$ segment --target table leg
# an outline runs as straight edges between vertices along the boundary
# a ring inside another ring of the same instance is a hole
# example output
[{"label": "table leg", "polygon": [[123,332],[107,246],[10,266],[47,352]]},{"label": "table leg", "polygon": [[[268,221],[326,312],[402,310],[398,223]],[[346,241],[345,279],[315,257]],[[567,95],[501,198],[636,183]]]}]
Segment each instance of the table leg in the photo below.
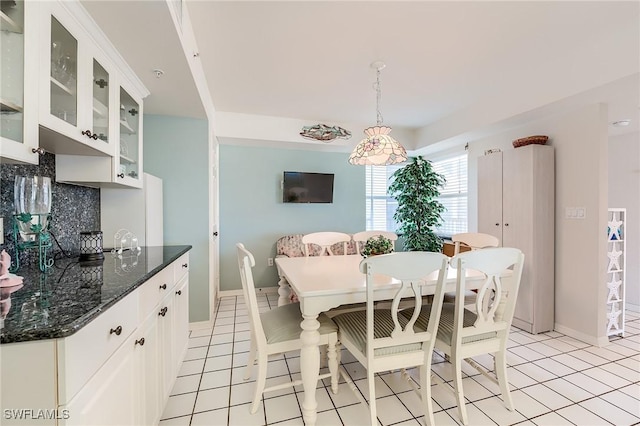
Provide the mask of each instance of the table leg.
[{"label": "table leg", "polygon": [[301,324],[302,331],[301,336],[302,345],[300,357],[301,373],[304,391],[304,400],[302,406],[302,413],[305,426],[314,426],[317,418],[317,412],[316,389],[318,381],[320,362],[319,349],[320,335],[318,331],[320,324],[317,320],[318,314],[303,315],[303,320]]},{"label": "table leg", "polygon": [[279,296],[278,301],[278,307],[291,303],[289,296],[291,292],[289,283],[284,276],[280,276],[280,279],[278,283],[279,287],[278,292]]}]

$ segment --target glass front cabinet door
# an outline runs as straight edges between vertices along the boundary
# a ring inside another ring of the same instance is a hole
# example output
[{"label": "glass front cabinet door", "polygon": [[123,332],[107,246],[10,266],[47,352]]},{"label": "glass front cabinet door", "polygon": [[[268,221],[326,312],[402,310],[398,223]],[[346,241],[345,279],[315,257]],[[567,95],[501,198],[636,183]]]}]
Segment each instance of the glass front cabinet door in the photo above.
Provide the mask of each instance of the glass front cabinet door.
[{"label": "glass front cabinet door", "polygon": [[114,173],[116,177],[115,182],[119,183],[123,183],[129,186],[142,187],[142,129],[141,125],[142,109],[142,102],[134,97],[124,87],[120,87],[119,94],[119,109],[120,113],[119,118],[119,154],[114,157],[118,160],[114,161],[115,169]]},{"label": "glass front cabinet door", "polygon": [[36,75],[38,67],[37,42],[38,35],[36,10],[39,2],[29,2],[22,0],[1,0],[0,5],[0,61],[1,65],[0,78],[0,162],[13,162],[38,164],[38,145],[37,86],[32,81],[25,85],[25,75]]},{"label": "glass front cabinet door", "polygon": [[[110,84],[112,75],[110,63],[100,55],[99,50],[92,42],[85,30],[59,2],[42,2],[47,9],[41,15],[41,29],[48,37],[40,37],[44,40],[41,51],[41,73],[45,83],[40,85],[40,125],[54,132],[43,135],[42,145],[57,153],[71,153],[93,155],[115,155],[115,143],[112,143],[109,119],[115,93]],[[58,143],[60,135],[83,146],[69,148],[69,143]]]}]

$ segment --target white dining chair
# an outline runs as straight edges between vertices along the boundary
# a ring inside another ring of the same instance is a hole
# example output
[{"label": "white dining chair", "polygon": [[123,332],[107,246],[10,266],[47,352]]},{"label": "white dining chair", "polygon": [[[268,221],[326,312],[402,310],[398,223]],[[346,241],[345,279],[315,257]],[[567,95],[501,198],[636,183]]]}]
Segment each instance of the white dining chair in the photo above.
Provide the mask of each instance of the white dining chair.
[{"label": "white dining chair", "polygon": [[[476,250],[485,248],[496,247],[500,245],[498,238],[492,235],[483,233],[459,233],[453,235],[451,239],[454,244],[454,256],[460,253],[461,246],[464,245],[472,250]],[[467,289],[464,293],[465,301],[465,306],[469,305],[473,305],[476,299],[476,293]],[[444,298],[444,303],[454,303],[456,295],[456,292],[446,292]]]},{"label": "white dining chair", "polygon": [[[463,392],[462,375],[462,361],[465,361],[499,386],[504,403],[510,411],[514,410],[507,377],[506,353],[508,336],[512,321],[523,269],[524,255],[518,248],[490,248],[482,250],[463,252],[450,259],[450,266],[457,269],[456,289],[459,294],[464,293],[467,270],[480,271],[485,277],[483,284],[478,290],[475,306],[476,313],[464,307],[463,298],[456,298],[455,304],[444,303],[442,309],[435,347],[448,356],[453,367],[454,388],[460,420],[467,426],[468,419]],[[483,354],[493,354],[495,375],[486,370],[471,358]],[[417,327],[423,329],[427,328],[430,307],[427,304],[416,322]],[[501,277],[508,268],[512,268],[509,276]],[[407,318],[411,315],[412,311],[402,311]]]},{"label": "white dining chair", "polygon": [[348,253],[347,246],[351,239],[349,234],[338,232],[314,232],[316,233],[305,234],[302,238],[305,250],[305,255],[309,256],[312,251],[310,245],[314,244],[321,247],[320,255],[324,255],[326,253],[329,255],[333,255],[332,246],[336,244],[342,243],[342,254],[346,255]]},{"label": "white dining chair", "polygon": [[398,238],[398,235],[392,232],[388,231],[378,231],[374,230],[372,231],[363,231],[353,234],[353,239],[356,245],[357,254],[361,254],[365,244],[368,239],[372,237],[383,236],[391,240],[395,251],[395,242]]},{"label": "white dining chair", "polygon": [[[433,408],[431,397],[431,361],[444,290],[443,284],[447,268],[447,257],[441,253],[421,252],[400,252],[366,258],[360,264],[360,271],[366,274],[366,310],[354,311],[338,315],[333,318],[339,329],[339,341],[367,370],[370,421],[370,425],[378,424],[376,411],[375,372],[420,366],[420,394],[427,424],[434,425]],[[425,282],[424,278],[433,272],[437,272],[437,281],[434,298],[434,308],[430,310],[426,329],[414,330],[414,324],[419,315],[422,306],[421,287]],[[391,309],[374,309],[374,291],[388,294],[387,300],[391,301]],[[406,317],[400,314],[399,305],[401,299],[409,295],[413,301],[412,311],[416,313],[411,317]],[[348,374],[341,368],[341,374],[360,401],[366,403]],[[395,278],[396,282],[385,286],[375,281],[378,274]]]},{"label": "white dining chair", "polygon": [[[254,414],[257,410],[263,393],[303,384],[301,379],[265,388],[268,360],[268,355],[293,351],[301,349],[302,345],[300,338],[302,317],[299,304],[288,304],[259,314],[252,271],[255,261],[253,255],[239,242],[236,246],[244,299],[248,309],[251,332],[250,352],[244,379],[250,378],[253,365],[257,359],[258,371],[253,401],[249,411]],[[320,323],[320,345],[327,345],[328,364],[330,373],[321,375],[318,379],[331,378],[331,386],[333,393],[337,393],[338,383],[337,325],[324,314],[320,314],[317,319]]]}]

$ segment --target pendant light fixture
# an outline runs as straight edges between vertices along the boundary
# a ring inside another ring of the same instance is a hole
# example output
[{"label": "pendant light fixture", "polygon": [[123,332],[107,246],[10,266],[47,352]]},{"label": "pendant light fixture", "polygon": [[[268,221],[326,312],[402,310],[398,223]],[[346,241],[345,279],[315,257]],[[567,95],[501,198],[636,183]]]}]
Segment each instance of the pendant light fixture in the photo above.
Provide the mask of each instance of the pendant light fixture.
[{"label": "pendant light fixture", "polygon": [[377,61],[371,64],[372,68],[376,69],[376,80],[375,87],[377,96],[376,99],[377,124],[364,130],[366,136],[354,149],[349,158],[349,163],[356,165],[389,165],[403,162],[407,160],[407,154],[405,149],[402,145],[389,135],[391,128],[387,126],[382,125],[383,120],[380,110],[381,89],[380,84],[380,71],[385,68],[385,62]]}]

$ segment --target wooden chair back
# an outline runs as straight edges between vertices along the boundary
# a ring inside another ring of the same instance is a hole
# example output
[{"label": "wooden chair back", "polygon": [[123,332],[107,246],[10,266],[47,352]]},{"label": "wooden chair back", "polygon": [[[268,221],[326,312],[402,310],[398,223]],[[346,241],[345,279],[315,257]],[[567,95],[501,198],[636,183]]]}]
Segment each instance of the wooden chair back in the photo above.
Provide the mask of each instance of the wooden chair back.
[{"label": "wooden chair back", "polygon": [[[523,268],[524,256],[520,250],[515,248],[488,248],[483,250],[475,250],[462,253],[455,256],[450,260],[450,265],[457,269],[456,294],[463,294],[466,289],[466,275],[468,270],[474,270],[482,273],[485,277],[484,282],[477,292],[475,307],[477,317],[474,323],[468,327],[463,324],[464,307],[464,297],[456,297],[455,302],[453,332],[451,344],[453,352],[467,341],[480,345],[479,341],[486,342],[497,339],[502,341],[501,344],[505,344],[513,317]],[[512,269],[512,275],[504,279],[500,277],[508,269]],[[495,332],[495,339],[487,338]],[[474,337],[478,337],[478,341],[474,341]]]},{"label": "wooden chair back", "polygon": [[313,233],[307,234],[302,237],[302,241],[304,245],[305,255],[308,257],[311,251],[309,245],[314,244],[321,247],[321,251],[320,255],[324,255],[326,253],[329,255],[334,255],[332,248],[333,245],[340,243],[342,244],[342,254],[346,255],[348,253],[347,246],[351,239],[349,234],[338,232],[317,232]]},{"label": "wooden chair back", "polygon": [[499,247],[500,243],[497,237],[489,234],[481,233],[460,233],[452,235],[452,240],[455,244],[454,251],[454,255],[460,254],[460,245],[463,244],[471,248],[471,250],[475,250],[490,247]]},{"label": "wooden chair back", "polygon": [[260,316],[252,270],[255,265],[255,260],[253,255],[246,249],[242,243],[236,243],[238,262],[244,299],[247,306],[248,314],[251,328],[253,332],[256,342],[259,347],[265,347],[267,342]]}]

